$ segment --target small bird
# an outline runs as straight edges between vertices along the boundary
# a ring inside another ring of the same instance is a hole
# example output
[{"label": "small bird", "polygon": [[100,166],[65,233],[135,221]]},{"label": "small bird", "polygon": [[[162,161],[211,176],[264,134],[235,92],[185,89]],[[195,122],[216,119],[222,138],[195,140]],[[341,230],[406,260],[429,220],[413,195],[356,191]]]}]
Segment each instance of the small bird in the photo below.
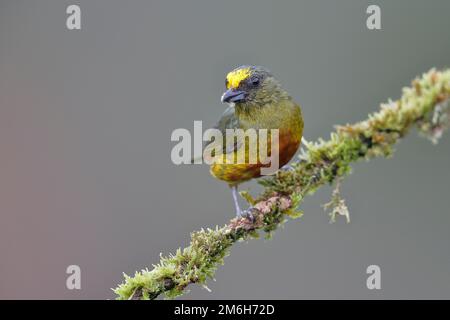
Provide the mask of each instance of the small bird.
[{"label": "small bird", "polygon": [[[241,129],[246,130],[252,128],[259,132],[258,129],[278,129],[278,169],[288,163],[295,154],[301,142],[303,130],[303,119],[300,107],[284,89],[269,71],[265,67],[244,65],[237,68],[228,73],[226,77],[226,90],[221,97],[221,101],[229,105],[214,128],[220,130],[225,137],[227,129]],[[257,163],[233,163],[225,161],[221,163],[211,163],[210,170],[212,176],[228,183],[231,188],[237,217],[244,217],[250,214],[241,210],[238,203],[238,184],[261,176],[261,168],[267,167],[267,163],[263,164],[258,157]],[[222,143],[223,156],[232,154],[232,160],[240,150],[245,147],[246,160],[248,160],[248,146],[236,144],[233,139],[233,144],[213,141],[206,144],[205,147],[214,147],[214,143]],[[270,140],[270,136],[266,139]]]}]

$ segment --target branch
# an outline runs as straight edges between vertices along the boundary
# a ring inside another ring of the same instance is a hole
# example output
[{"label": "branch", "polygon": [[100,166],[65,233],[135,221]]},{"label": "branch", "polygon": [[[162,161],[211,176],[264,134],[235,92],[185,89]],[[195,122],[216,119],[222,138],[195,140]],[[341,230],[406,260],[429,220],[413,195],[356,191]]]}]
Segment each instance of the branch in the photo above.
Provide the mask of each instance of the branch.
[{"label": "branch", "polygon": [[[450,69],[439,71],[432,69],[421,77],[414,80],[411,87],[403,89],[403,96],[397,101],[391,101],[381,105],[381,110],[369,116],[367,120],[350,125],[337,126],[327,142],[321,139],[315,143],[306,143],[307,152],[303,151],[296,162],[292,164],[289,170],[281,170],[275,175],[258,182],[265,187],[263,192],[255,201],[247,194],[243,194],[252,205],[251,211],[255,219],[233,218],[226,226],[192,232],[189,246],[165,257],[161,256],[161,261],[150,270],[146,269],[136,273],[133,277],[125,276],[124,282],[114,289],[118,299],[154,299],[163,293],[168,299],[181,295],[189,284],[197,283],[205,286],[207,278],[212,278],[217,267],[222,264],[232,245],[238,241],[258,237],[262,230],[268,237],[281,224],[285,222],[287,217],[296,218],[302,214],[297,209],[305,196],[313,193],[323,185],[339,181],[350,172],[350,164],[355,161],[382,156],[387,157],[393,153],[393,146],[414,127],[418,127],[419,132],[435,143],[450,125]],[[336,189],[331,202],[326,206],[335,206],[333,213],[348,215],[345,204]]]}]

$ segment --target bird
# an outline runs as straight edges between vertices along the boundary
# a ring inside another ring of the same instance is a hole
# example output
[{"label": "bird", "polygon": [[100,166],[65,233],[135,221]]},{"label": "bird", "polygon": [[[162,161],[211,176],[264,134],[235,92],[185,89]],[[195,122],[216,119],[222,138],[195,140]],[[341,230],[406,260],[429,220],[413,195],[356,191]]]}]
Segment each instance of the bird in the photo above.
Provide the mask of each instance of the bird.
[{"label": "bird", "polygon": [[[258,136],[258,141],[262,138],[267,140],[269,154],[276,149],[271,150],[271,135],[261,138],[261,129],[272,130],[277,128],[278,136],[278,169],[287,164],[296,153],[301,143],[304,124],[301,108],[281,85],[268,69],[262,66],[242,65],[229,72],[226,76],[225,84],[226,90],[221,97],[221,102],[229,105],[219,120],[213,128],[220,131],[226,137],[228,129],[254,129]],[[215,156],[222,156],[222,161],[217,161],[210,164],[210,172],[213,177],[227,183],[231,189],[237,218],[250,216],[249,210],[241,211],[238,201],[238,186],[242,183],[262,176],[261,170],[269,165],[258,157],[256,163],[248,163],[250,148],[254,146],[259,153],[259,147],[251,144],[257,143],[249,138],[247,144],[239,143],[234,140],[226,142],[214,140],[215,141],[207,141],[204,146],[210,150],[220,150]],[[235,163],[238,152],[245,152],[245,163]]]}]

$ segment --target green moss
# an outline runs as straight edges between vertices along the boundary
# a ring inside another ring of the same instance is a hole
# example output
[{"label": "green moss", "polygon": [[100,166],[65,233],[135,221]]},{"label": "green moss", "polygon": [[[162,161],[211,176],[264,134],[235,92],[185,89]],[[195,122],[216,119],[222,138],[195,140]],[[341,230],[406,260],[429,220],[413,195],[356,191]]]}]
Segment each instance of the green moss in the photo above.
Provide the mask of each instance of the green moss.
[{"label": "green moss", "polygon": [[[292,163],[292,170],[280,170],[276,175],[259,181],[264,187],[264,191],[255,201],[246,191],[241,194],[253,205],[257,208],[260,203],[266,212],[256,214],[255,222],[233,220],[223,227],[192,232],[190,245],[184,249],[178,249],[175,254],[171,254],[167,257],[161,257],[160,264],[154,265],[151,271],[146,269],[136,273],[132,278],[124,274],[124,282],[114,289],[118,299],[136,298],[141,299],[153,299],[164,293],[167,298],[173,298],[181,295],[189,284],[196,283],[204,284],[208,279],[212,278],[217,267],[222,264],[233,243],[240,240],[258,238],[260,229],[264,231],[268,238],[288,217],[297,218],[303,214],[298,208],[306,195],[314,193],[321,185],[333,183],[351,172],[351,163],[364,159],[368,160],[375,157],[388,157],[392,155],[395,143],[416,125],[420,133],[437,142],[442,132],[450,126],[450,70],[441,71],[431,70],[420,78],[414,80],[411,87],[403,89],[403,94],[399,101],[391,101],[381,105],[381,110],[369,116],[367,120],[350,125],[340,126],[332,133],[328,141],[321,139],[314,143],[305,143],[306,150],[301,155],[299,161]],[[346,209],[345,202],[335,193],[332,199],[333,213],[344,214]]]}]

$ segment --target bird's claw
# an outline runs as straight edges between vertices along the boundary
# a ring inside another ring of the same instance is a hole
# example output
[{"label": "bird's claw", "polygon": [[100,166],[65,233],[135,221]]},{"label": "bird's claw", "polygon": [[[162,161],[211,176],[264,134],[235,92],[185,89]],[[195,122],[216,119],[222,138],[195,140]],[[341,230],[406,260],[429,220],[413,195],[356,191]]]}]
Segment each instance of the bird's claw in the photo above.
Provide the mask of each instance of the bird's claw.
[{"label": "bird's claw", "polygon": [[255,218],[252,211],[253,211],[254,208],[250,208],[245,210],[244,210],[237,213],[237,217],[239,218],[243,218],[247,219],[253,223],[255,220]]},{"label": "bird's claw", "polygon": [[285,165],[278,170],[282,171],[292,171],[294,168],[289,164],[287,164]]}]

